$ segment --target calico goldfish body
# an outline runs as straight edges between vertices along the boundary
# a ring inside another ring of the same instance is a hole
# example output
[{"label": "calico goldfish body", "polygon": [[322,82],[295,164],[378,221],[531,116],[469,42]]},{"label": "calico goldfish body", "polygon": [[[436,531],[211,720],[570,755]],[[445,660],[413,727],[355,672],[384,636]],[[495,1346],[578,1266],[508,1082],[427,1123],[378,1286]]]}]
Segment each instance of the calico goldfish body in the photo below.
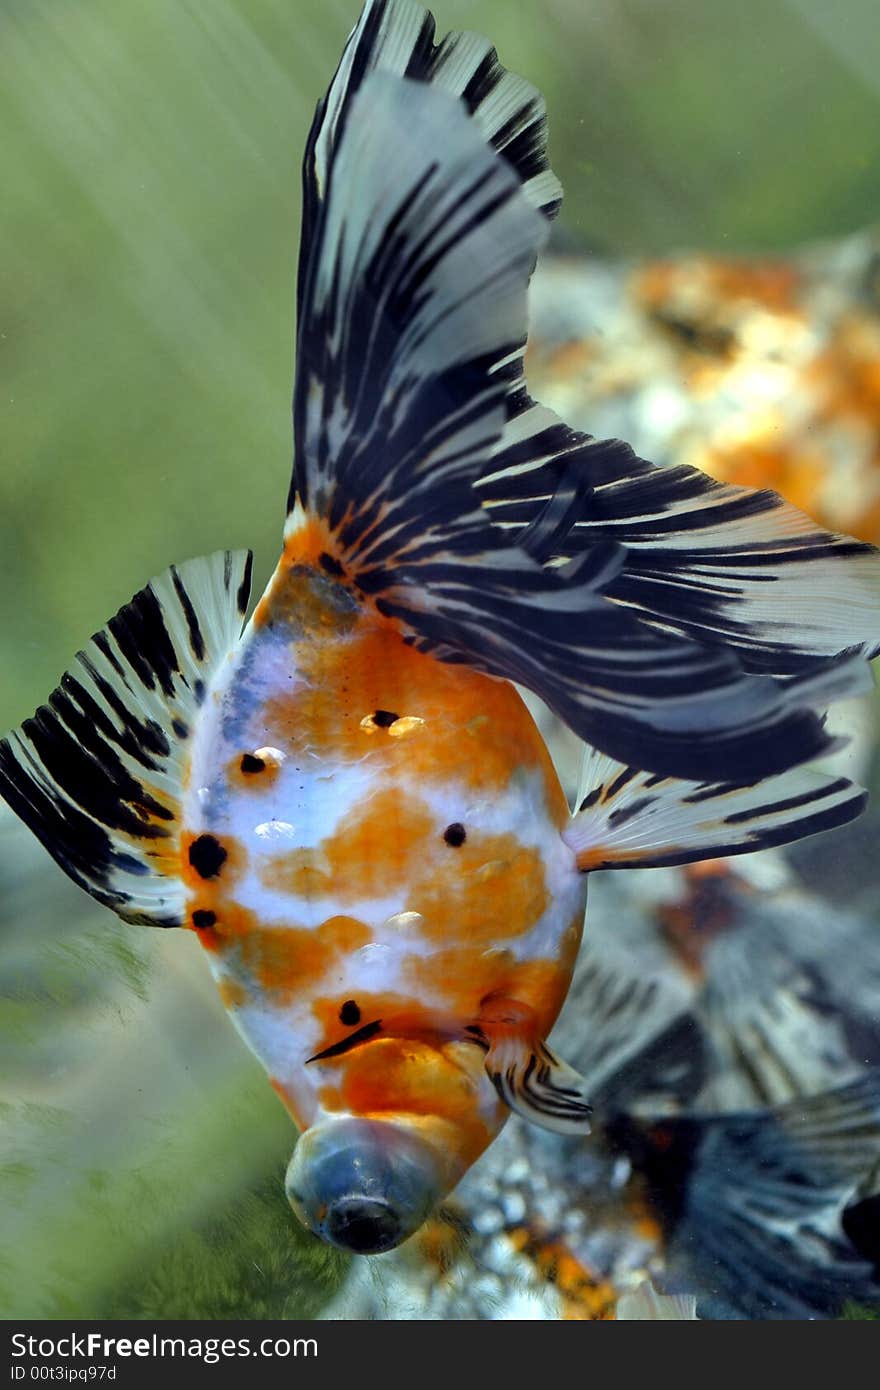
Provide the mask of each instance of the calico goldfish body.
[{"label": "calico goldfish body", "polygon": [[[523,375],[528,280],[562,194],[547,162],[544,102],[532,86],[504,70],[485,39],[457,32],[435,45],[433,18],[412,0],[369,0],[314,120],[305,155],[294,410],[295,464],[281,560],[247,624],[251,555],[232,551],[174,566],[136,595],[83,650],[45,706],[0,744],[0,790],[69,876],[127,921],[196,932],[225,1004],[301,1133],[286,1178],[292,1208],[323,1239],[363,1254],[389,1249],[414,1232],[515,1112],[565,1134],[589,1131],[589,1086],[545,1041],[566,997],[580,943],[589,870],[683,863],[782,843],[851,820],[865,804],[861,788],[805,766],[832,746],[822,719],[829,702],[870,687],[867,661],[880,647],[880,563],[872,547],[822,530],[776,495],[717,484],[692,468],[654,468],[621,443],[574,433],[528,396]],[[577,809],[572,816],[547,750],[513,682],[538,694],[589,745]]]}]

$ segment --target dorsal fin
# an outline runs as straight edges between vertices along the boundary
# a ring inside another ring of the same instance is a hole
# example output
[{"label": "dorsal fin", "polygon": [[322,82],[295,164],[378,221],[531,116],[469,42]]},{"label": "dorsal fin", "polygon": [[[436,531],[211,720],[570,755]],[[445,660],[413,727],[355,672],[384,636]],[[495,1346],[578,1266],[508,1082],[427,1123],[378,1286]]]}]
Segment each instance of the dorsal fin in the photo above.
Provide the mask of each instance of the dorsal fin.
[{"label": "dorsal fin", "polygon": [[529,201],[549,219],[555,216],[562,199],[562,188],[548,165],[546,107],[540,92],[525,79],[504,69],[490,41],[474,33],[452,31],[436,44],[434,15],[413,0],[368,0],[348,40],[328,92],[318,104],[307,145],[303,167],[303,220],[300,251],[300,294],[305,283],[307,267],[315,252],[314,233],[325,200],[330,168],[350,113],[352,102],[369,73],[377,71],[429,83],[462,100],[488,145],[497,150],[516,174]]},{"label": "dorsal fin", "polygon": [[240,637],[250,589],[251,553],[225,551],[171,568],[138,592],[83,649],[45,705],[0,743],[0,792],[64,870],[79,885],[126,920],[160,927],[182,924],[185,894],[177,872],[181,794],[189,757],[189,743],[212,678]]},{"label": "dorsal fin", "polygon": [[[623,762],[673,776],[717,781],[771,776],[823,754],[830,742],[802,678],[823,675],[813,655],[797,659],[795,680],[744,675],[744,661],[710,630],[659,622],[617,592],[631,561],[632,529],[618,537],[610,525],[562,565],[545,564],[547,544],[573,536],[600,490],[567,455],[558,480],[556,431],[534,430],[523,375],[527,286],[551,212],[542,107],[532,88],[498,69],[486,42],[468,34],[434,47],[432,19],[410,0],[370,0],[317,116],[305,162],[305,201],[294,413],[296,461],[285,540],[289,564],[318,552],[408,641],[431,655],[519,683],[536,693],[582,738]],[[479,488],[500,468],[502,497],[511,492],[523,515],[495,517],[493,489]],[[766,546],[760,525],[743,569],[735,555],[729,563],[741,579]],[[877,556],[859,554],[858,573],[870,589],[880,572]],[[540,464],[542,441],[552,447],[546,489]],[[561,426],[564,448],[577,453],[581,439]],[[624,480],[613,499],[625,513],[630,491]],[[750,514],[739,511],[734,529],[737,546]],[[688,588],[677,584],[683,614],[690,612]],[[839,652],[823,646],[818,652],[833,664]],[[797,589],[813,572],[796,567]],[[864,617],[870,628],[877,607],[869,602]],[[712,530],[713,556],[725,541]],[[697,527],[689,512],[681,525]]]}]

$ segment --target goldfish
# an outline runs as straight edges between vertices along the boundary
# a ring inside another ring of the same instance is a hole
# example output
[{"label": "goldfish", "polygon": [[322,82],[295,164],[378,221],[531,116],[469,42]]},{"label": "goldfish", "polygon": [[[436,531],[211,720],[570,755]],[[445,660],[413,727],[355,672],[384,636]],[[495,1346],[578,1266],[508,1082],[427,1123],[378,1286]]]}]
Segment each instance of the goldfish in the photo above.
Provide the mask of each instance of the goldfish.
[{"label": "goldfish", "polygon": [[[562,197],[548,161],[545,104],[535,87],[505,70],[488,40],[462,31],[435,42],[434,18],[412,0],[368,0],[313,121],[304,156],[293,407],[294,467],[279,565],[249,617],[251,552],[230,550],[172,566],[133,597],[82,650],[45,705],[0,744],[0,791],[71,879],[129,923],[194,931],[228,1012],[300,1131],[284,1183],[293,1212],[323,1241],[364,1256],[390,1250],[416,1232],[515,1113],[567,1136],[589,1133],[589,1084],[547,1041],[568,991],[584,925],[589,872],[694,862],[782,843],[850,821],[866,802],[861,787],[808,765],[834,746],[823,719],[830,703],[870,688],[869,659],[880,650],[880,567],[873,547],[823,530],[775,494],[717,483],[691,467],[654,467],[621,442],[576,433],[529,396],[524,375],[528,282]],[[585,742],[584,776],[574,813],[519,686],[540,698]]]}]

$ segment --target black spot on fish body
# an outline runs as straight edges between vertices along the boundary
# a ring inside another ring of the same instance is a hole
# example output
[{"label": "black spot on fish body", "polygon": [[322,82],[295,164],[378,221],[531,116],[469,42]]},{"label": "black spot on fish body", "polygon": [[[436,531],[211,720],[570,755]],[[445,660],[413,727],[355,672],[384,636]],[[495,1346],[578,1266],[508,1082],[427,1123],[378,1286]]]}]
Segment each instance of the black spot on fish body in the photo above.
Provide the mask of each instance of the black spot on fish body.
[{"label": "black spot on fish body", "polygon": [[466,831],[464,826],[460,823],[456,822],[449,825],[444,832],[443,838],[446,843],[452,847],[459,847],[465,842],[466,836]]},{"label": "black spot on fish body", "polygon": [[399,717],[397,713],[382,709],[374,711],[372,717],[373,723],[381,728],[385,728],[389,727],[396,722]]},{"label": "black spot on fish body", "polygon": [[216,877],[219,873],[227,857],[227,852],[214,836],[207,833],[198,837],[189,847],[189,862],[203,880]]},{"label": "black spot on fish body", "polygon": [[172,728],[177,737],[181,739],[187,738],[189,734],[189,729],[185,722],[175,718],[172,722]]}]

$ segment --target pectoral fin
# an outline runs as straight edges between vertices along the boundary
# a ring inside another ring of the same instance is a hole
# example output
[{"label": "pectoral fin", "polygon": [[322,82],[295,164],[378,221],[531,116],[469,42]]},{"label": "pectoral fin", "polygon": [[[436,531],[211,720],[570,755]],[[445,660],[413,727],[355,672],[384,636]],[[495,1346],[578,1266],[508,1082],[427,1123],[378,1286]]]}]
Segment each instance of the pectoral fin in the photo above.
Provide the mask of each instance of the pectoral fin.
[{"label": "pectoral fin", "polygon": [[[584,1136],[590,1132],[589,1117],[593,1109],[586,1098],[586,1082],[578,1072],[555,1055],[544,1041],[534,1037],[532,1010],[514,1001],[493,1001],[492,1017],[480,1017],[479,1030],[487,1045],[486,1070],[501,1098],[513,1111],[528,1121],[558,1133]],[[511,1003],[505,1018],[499,1004]]]},{"label": "pectoral fin", "polygon": [[174,566],[137,593],[83,649],[45,705],[0,743],[0,795],[33,832],[69,877],[128,922],[165,927],[183,925],[186,908],[184,885],[179,872],[181,799],[195,728],[211,682],[239,640],[248,600],[251,569],[251,552],[226,552]]}]

